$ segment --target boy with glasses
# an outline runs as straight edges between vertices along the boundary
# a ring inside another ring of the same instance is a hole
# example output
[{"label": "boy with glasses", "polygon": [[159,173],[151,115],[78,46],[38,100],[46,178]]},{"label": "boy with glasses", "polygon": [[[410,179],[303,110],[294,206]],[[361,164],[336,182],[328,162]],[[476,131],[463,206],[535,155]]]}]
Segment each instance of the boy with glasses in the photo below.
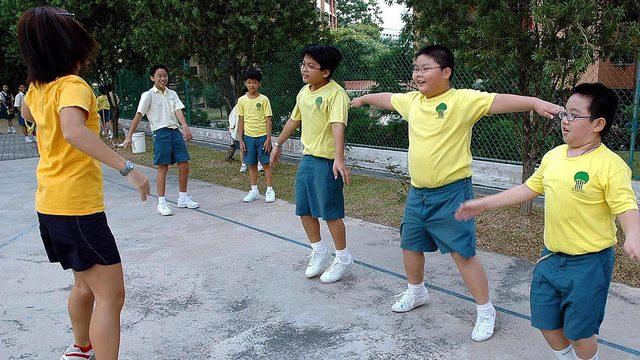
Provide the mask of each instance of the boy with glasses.
[{"label": "boy with glasses", "polygon": [[526,183],[495,195],[463,203],[456,212],[456,219],[467,220],[488,210],[513,205],[532,200],[545,193],[545,214],[544,247],[533,274],[530,299],[532,325],[540,330],[559,360],[584,359],[598,359],[597,335],[604,317],[606,301],[614,263],[614,247],[617,241],[615,219],[620,220],[626,239],[623,248],[632,259],[640,260],[640,216],[631,183],[631,171],[623,159],[606,147],[602,142],[614,123],[618,98],[613,91],[600,83],[585,83],[575,87],[566,104],[566,110],[558,114],[561,121],[562,136],[565,143],[546,153],[539,167]]},{"label": "boy with glasses", "polygon": [[301,140],[304,147],[303,154],[296,176],[295,192],[296,204],[296,215],[300,216],[304,228],[312,247],[309,263],[305,273],[306,278],[315,277],[321,273],[325,264],[330,258],[329,250],[321,239],[319,218],[324,219],[331,233],[336,251],[336,256],[332,264],[320,277],[320,282],[327,283],[337,282],[354,263],[347,248],[344,221],[344,204],[343,185],[350,183],[350,175],[344,159],[345,131],[348,115],[349,99],[344,89],[335,82],[332,77],[342,58],[340,51],[335,47],[324,45],[310,45],[301,52],[302,62],[300,66],[302,78],[307,85],[301,89],[296,98],[296,104],[276,143],[271,154],[271,163],[275,165],[281,154],[281,145],[302,125]]},{"label": "boy with glasses", "polygon": [[484,270],[476,255],[475,222],[457,222],[452,215],[459,204],[473,198],[471,178],[471,128],[482,116],[499,113],[535,111],[546,118],[552,117],[560,110],[559,106],[531,97],[501,94],[493,94],[467,89],[456,89],[451,87],[450,82],[454,72],[454,57],[450,50],[443,46],[431,45],[421,50],[414,61],[413,80],[418,90],[403,94],[382,93],[365,95],[352,101],[350,105],[357,107],[367,104],[399,112],[409,122],[409,171],[412,185],[408,197],[401,225],[401,245],[408,282],[408,288],[391,308],[396,312],[406,312],[427,302],[428,295],[424,282],[424,252],[450,253],[477,305],[477,319],[470,337],[475,341],[484,341],[493,336],[496,312],[489,298],[488,281]]}]

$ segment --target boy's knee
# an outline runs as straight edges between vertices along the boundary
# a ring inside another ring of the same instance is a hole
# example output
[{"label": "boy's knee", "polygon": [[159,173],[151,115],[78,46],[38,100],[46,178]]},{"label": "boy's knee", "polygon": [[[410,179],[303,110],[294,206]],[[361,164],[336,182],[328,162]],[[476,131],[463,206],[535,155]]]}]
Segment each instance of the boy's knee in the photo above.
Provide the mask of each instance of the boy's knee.
[{"label": "boy's knee", "polygon": [[114,289],[106,293],[96,297],[96,302],[113,308],[117,308],[121,309],[124,305],[125,297],[125,290],[123,286],[122,288]]}]

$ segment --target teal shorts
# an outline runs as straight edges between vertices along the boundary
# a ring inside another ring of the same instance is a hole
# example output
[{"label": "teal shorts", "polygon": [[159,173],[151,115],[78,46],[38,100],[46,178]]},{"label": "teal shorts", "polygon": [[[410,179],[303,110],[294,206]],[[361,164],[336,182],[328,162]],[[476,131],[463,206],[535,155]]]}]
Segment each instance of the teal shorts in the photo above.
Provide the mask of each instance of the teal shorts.
[{"label": "teal shorts", "polygon": [[416,188],[412,186],[409,191],[400,228],[402,249],[417,252],[434,252],[438,250],[442,253],[457,253],[465,258],[476,256],[476,242],[475,223],[474,219],[467,221],[457,221],[453,216],[460,204],[474,198],[471,178],[459,180],[438,188]]},{"label": "teal shorts", "polygon": [[171,165],[184,162],[191,160],[190,159],[182,133],[179,129],[162,128],[155,131],[153,135],[154,143],[154,165]]},{"label": "teal shorts", "polygon": [[[562,329],[568,339],[574,341],[587,338],[599,333],[599,329],[604,317],[608,291],[611,279],[614,263],[614,251],[612,247],[599,252],[573,256],[560,253],[556,253],[540,261],[534,269],[530,292],[531,322],[533,327],[543,330],[551,330]],[[550,251],[545,248],[540,256],[548,255]]]},{"label": "teal shorts", "polygon": [[310,155],[304,155],[300,163],[296,176],[295,189],[296,215],[301,216],[310,216],[314,218],[321,218],[325,220],[343,219],[345,214],[344,207],[343,180],[340,175],[335,180],[333,172],[333,166],[334,160],[317,157]]}]

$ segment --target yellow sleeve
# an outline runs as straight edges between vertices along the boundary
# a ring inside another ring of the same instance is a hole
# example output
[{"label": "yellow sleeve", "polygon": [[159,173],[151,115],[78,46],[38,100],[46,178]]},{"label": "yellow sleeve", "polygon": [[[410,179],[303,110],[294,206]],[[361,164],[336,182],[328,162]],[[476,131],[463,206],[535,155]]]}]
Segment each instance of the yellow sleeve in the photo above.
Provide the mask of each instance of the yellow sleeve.
[{"label": "yellow sleeve", "polygon": [[416,92],[410,92],[408,93],[397,93],[392,95],[391,99],[391,103],[394,108],[405,120],[409,120],[408,118],[410,109]]},{"label": "yellow sleeve", "polygon": [[301,121],[302,119],[301,113],[299,108],[299,104],[298,102],[299,94],[297,98],[296,97],[296,102],[294,107],[291,113],[290,118],[293,120],[297,121]]},{"label": "yellow sleeve", "polygon": [[245,113],[244,110],[244,104],[243,97],[242,97],[238,99],[237,108],[237,115],[239,116],[243,116],[243,118]]},{"label": "yellow sleeve", "polygon": [[466,116],[472,123],[476,123],[481,118],[487,115],[497,94],[484,92],[470,89],[457,90],[463,95],[463,102],[467,108],[466,109]]},{"label": "yellow sleeve", "polygon": [[638,209],[637,200],[631,185],[631,181],[632,173],[629,167],[625,163],[624,166],[616,166],[614,171],[615,173],[608,178],[604,187],[605,193],[605,199],[613,214],[617,215],[633,209]]},{"label": "yellow sleeve", "polygon": [[265,109],[265,116],[273,116],[272,110],[270,102],[270,100],[265,95],[265,105],[264,103]]},{"label": "yellow sleeve", "polygon": [[348,96],[344,90],[340,89],[334,93],[334,95],[329,99],[328,108],[329,112],[328,117],[329,123],[343,123],[347,126],[348,118],[349,100]]},{"label": "yellow sleeve", "polygon": [[66,107],[78,107],[83,109],[88,112],[97,111],[95,94],[89,86],[88,84],[78,81],[70,81],[60,85],[58,97],[57,112]]},{"label": "yellow sleeve", "polygon": [[539,168],[526,180],[525,185],[530,189],[535,192],[539,194],[544,194],[543,178],[544,180],[544,172],[546,168],[547,161],[546,160],[546,154],[542,160]]}]

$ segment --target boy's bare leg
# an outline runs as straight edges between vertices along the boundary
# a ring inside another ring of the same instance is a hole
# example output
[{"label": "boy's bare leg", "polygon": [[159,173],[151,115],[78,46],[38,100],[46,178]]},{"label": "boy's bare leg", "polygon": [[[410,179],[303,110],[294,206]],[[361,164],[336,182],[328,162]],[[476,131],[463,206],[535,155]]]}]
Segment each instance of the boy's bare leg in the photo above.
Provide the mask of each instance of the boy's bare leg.
[{"label": "boy's bare leg", "polygon": [[248,165],[249,169],[250,182],[252,186],[257,185],[258,177],[257,163],[252,165]]},{"label": "boy's bare leg", "polygon": [[156,181],[158,197],[164,197],[165,195],[166,183],[166,177],[169,169],[169,165],[158,165],[157,172],[157,179]]},{"label": "boy's bare leg", "polygon": [[263,164],[263,165],[267,187],[273,187],[273,172],[271,167],[270,164]]},{"label": "boy's bare leg", "polygon": [[190,170],[188,161],[187,161],[176,164],[178,168],[179,186],[179,191],[185,193],[187,192],[188,178]]},{"label": "boy's bare leg", "polygon": [[408,282],[411,284],[420,284],[424,282],[424,272],[425,260],[424,253],[407,250],[403,249],[403,260]]},{"label": "boy's bare leg", "polygon": [[118,359],[120,339],[120,318],[121,312],[124,302],[125,293],[123,275],[121,264],[104,266],[102,265],[95,265],[90,269],[80,273],[84,278],[94,295],[95,299],[95,308],[92,315],[89,331],[90,337],[95,353],[97,359],[102,360],[114,360]]},{"label": "boy's bare leg", "polygon": [[489,302],[489,293],[487,276],[481,264],[478,260],[476,255],[467,259],[456,253],[450,253],[459,270],[467,287],[474,298],[477,304],[481,305]]},{"label": "boy's bare leg", "polygon": [[589,338],[584,339],[580,339],[576,341],[571,341],[574,348],[576,354],[579,359],[591,359],[597,353],[598,349],[597,339],[595,335],[594,335]]},{"label": "boy's bare leg", "polygon": [[564,334],[563,329],[556,329],[554,330],[541,330],[542,333],[546,341],[549,345],[554,351],[559,351],[565,349],[570,345],[570,341],[566,338]]},{"label": "boy's bare leg", "polygon": [[320,224],[318,219],[310,216],[301,216],[301,221],[306,234],[310,242],[313,243],[319,242],[321,240],[320,231]]},{"label": "boy's bare leg", "polygon": [[337,250],[344,250],[346,247],[346,232],[343,220],[341,219],[332,220],[326,221],[327,225],[332,236],[336,251]]}]

